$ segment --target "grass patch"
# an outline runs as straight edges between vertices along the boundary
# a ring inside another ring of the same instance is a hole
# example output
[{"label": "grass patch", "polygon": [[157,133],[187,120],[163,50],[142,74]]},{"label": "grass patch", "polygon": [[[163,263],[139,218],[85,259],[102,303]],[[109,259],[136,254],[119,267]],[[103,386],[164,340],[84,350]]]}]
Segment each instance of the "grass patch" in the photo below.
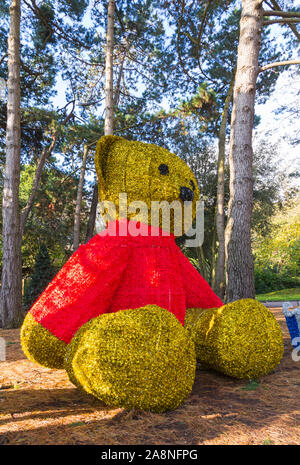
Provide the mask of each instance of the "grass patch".
[{"label": "grass patch", "polygon": [[248,384],[240,389],[244,390],[255,390],[259,387],[260,383],[254,380],[249,380]]},{"label": "grass patch", "polygon": [[269,439],[265,439],[263,442],[263,445],[271,445],[275,443],[273,441]]},{"label": "grass patch", "polygon": [[260,294],[256,295],[256,299],[259,301],[279,301],[300,300],[300,289],[298,286],[297,288],[285,289],[280,290],[271,292],[264,294]]}]

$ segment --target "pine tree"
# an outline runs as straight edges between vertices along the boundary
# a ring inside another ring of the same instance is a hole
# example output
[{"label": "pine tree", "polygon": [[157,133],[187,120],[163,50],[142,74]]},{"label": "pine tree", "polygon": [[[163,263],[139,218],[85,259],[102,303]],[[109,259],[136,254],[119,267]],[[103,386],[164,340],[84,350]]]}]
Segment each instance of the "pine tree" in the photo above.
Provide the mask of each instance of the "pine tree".
[{"label": "pine tree", "polygon": [[34,266],[34,270],[29,283],[25,290],[24,297],[24,304],[26,309],[29,309],[36,300],[44,290],[48,284],[52,279],[54,277],[55,271],[51,263],[51,262],[47,247],[42,243],[38,252]]},{"label": "pine tree", "polygon": [[20,0],[12,0],[10,7],[10,25],[8,41],[8,76],[7,87],[8,91],[7,108],[6,135],[6,155],[4,173],[2,208],[2,215],[3,223],[2,227],[3,245],[3,258],[1,282],[0,305],[0,313],[1,327],[6,328],[11,327],[17,324],[21,314],[21,248],[19,218],[19,207],[18,203],[20,176],[21,115],[20,112],[20,19],[21,13],[20,4]]}]

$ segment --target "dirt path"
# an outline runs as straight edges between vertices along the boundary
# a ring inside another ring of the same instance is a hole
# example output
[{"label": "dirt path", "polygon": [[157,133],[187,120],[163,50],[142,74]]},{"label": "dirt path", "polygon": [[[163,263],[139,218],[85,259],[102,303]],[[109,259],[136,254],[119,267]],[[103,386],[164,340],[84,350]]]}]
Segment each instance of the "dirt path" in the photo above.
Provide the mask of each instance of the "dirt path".
[{"label": "dirt path", "polygon": [[165,445],[172,444],[300,444],[300,362],[293,362],[289,335],[280,309],[272,309],[282,327],[285,338],[285,355],[279,367],[273,372],[262,379],[256,389],[251,390],[245,381],[238,381],[213,372],[198,370],[193,392],[184,405],[175,411],[162,414],[129,411],[107,407],[99,401],[80,392],[69,381],[64,371],[44,368],[27,361],[21,349],[19,342],[19,330],[0,330],[0,335],[7,340],[7,362],[0,362],[0,444],[121,444],[161,444]]}]

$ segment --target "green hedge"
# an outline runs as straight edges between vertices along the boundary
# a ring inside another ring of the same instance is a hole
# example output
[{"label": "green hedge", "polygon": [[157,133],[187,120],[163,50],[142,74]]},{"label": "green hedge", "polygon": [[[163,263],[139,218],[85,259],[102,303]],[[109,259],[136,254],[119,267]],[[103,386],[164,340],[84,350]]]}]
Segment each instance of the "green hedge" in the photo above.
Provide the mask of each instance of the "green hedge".
[{"label": "green hedge", "polygon": [[257,294],[261,294],[278,290],[289,288],[294,288],[300,286],[300,277],[291,276],[288,272],[277,272],[273,269],[255,269],[255,290]]}]

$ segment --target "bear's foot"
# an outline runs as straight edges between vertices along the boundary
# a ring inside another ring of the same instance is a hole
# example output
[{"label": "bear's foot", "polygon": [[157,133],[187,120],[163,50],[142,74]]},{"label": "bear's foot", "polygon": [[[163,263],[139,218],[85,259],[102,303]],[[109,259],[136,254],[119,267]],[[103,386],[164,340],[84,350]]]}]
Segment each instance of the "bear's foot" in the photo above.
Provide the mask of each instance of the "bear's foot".
[{"label": "bear's foot", "polygon": [[256,379],[271,372],[279,363],[283,355],[283,336],[279,325],[272,313],[263,305],[254,299],[243,299],[227,304],[222,307],[213,309],[188,309],[186,313],[185,326],[195,343],[197,360],[205,365],[230,376],[242,379]]},{"label": "bear's foot", "polygon": [[63,368],[67,344],[53,335],[39,323],[34,320],[33,316],[29,313],[26,314],[21,330],[21,345],[24,352],[28,359],[41,365],[50,368]]},{"label": "bear's foot", "polygon": [[190,393],[194,382],[196,364],[195,347],[193,342],[187,332],[173,314],[166,310],[154,305],[148,305],[142,308],[125,310],[114,313],[105,314],[91,320],[79,329],[68,346],[67,350],[65,367],[72,382],[109,405],[132,409],[148,410],[158,412],[174,409],[180,405]]}]

